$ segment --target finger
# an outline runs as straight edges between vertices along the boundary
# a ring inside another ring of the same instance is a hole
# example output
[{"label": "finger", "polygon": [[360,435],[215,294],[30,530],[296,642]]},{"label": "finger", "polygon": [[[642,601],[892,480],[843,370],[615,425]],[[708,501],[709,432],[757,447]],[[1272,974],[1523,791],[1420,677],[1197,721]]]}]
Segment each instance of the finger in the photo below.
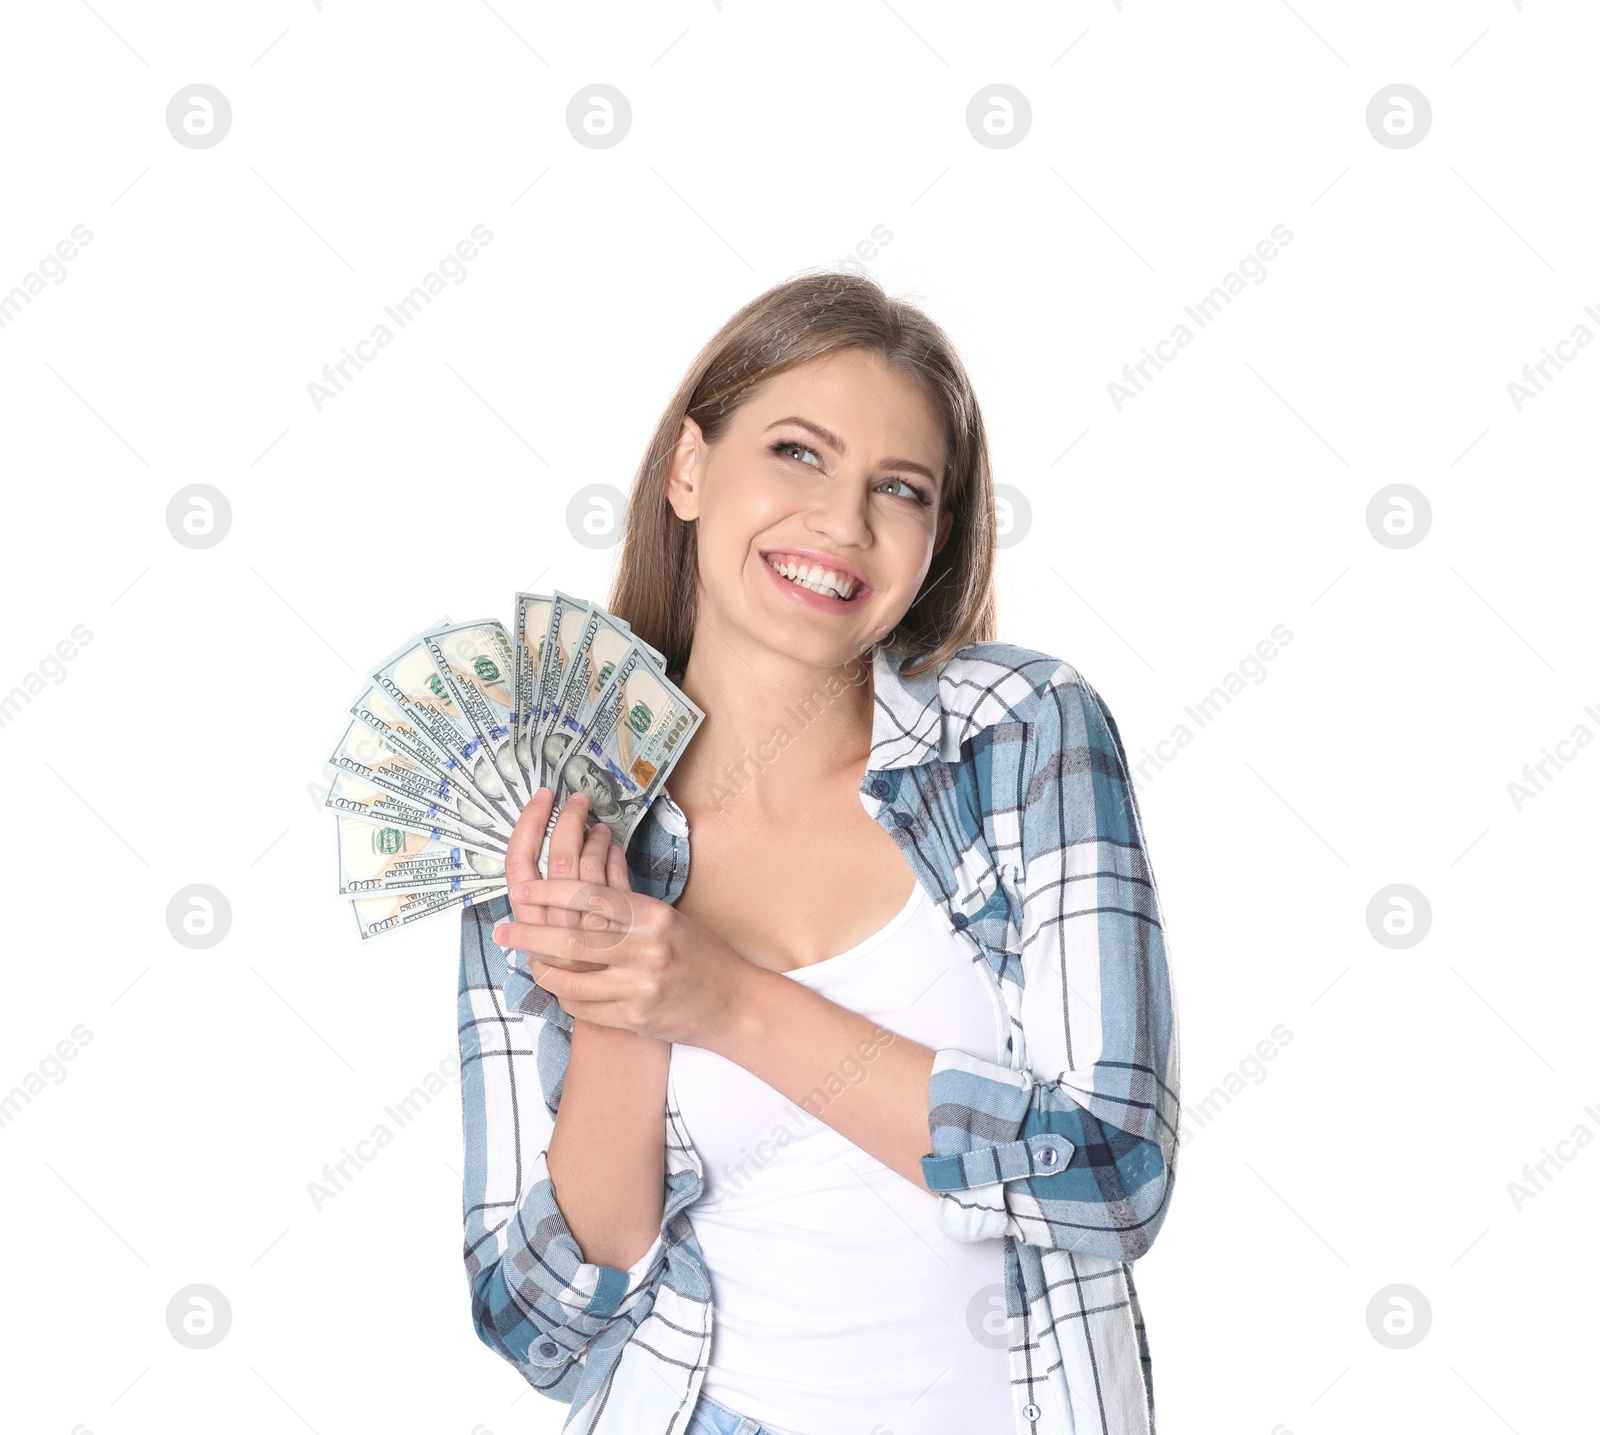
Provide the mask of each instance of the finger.
[{"label": "finger", "polygon": [[[540,787],[519,815],[507,844],[506,863],[506,877],[508,885],[513,887],[538,878],[537,859],[554,801],[554,794],[548,787]],[[539,920],[543,918],[530,910],[515,911],[517,916],[525,920]]]},{"label": "finger", "polygon": [[508,882],[514,883],[538,877],[537,858],[554,799],[553,791],[541,786],[520,813],[507,843],[506,870]]},{"label": "finger", "polygon": [[551,984],[545,988],[557,996],[564,1009],[574,1014],[582,1014],[574,1009],[590,1002],[599,1004],[595,1009],[602,1011],[616,1004],[614,994],[606,989],[610,984],[605,971],[584,971],[546,966],[542,972],[549,975]]},{"label": "finger", "polygon": [[632,1031],[622,1013],[622,1004],[616,1001],[582,1001],[563,991],[553,993],[560,1008],[576,1020],[580,1020],[592,1026],[599,1026]]},{"label": "finger", "polygon": [[613,841],[609,846],[606,856],[606,885],[613,889],[631,892],[631,879],[626,856],[626,852],[621,842]]},{"label": "finger", "polygon": [[611,831],[604,822],[596,820],[584,839],[579,859],[577,874],[582,881],[605,885],[607,878],[607,860],[608,850],[613,844]]},{"label": "finger", "polygon": [[563,970],[590,972],[604,970],[609,963],[589,960],[589,956],[604,957],[604,948],[588,949],[589,938],[602,934],[539,924],[504,922],[494,929],[494,939],[502,948],[524,952],[530,959],[530,973],[539,981],[540,964]]},{"label": "finger", "polygon": [[585,1001],[574,994],[567,986],[578,974],[546,967],[541,983],[556,999],[561,1009],[575,1018],[587,1021],[594,1025],[622,1026],[620,1020],[614,1019],[613,1009],[619,1005],[613,1000]]},{"label": "finger", "polygon": [[577,926],[586,913],[597,912],[604,914],[609,923],[620,929],[629,928],[634,920],[634,906],[641,899],[632,897],[627,887],[617,888],[573,877],[539,879],[514,885],[509,893],[514,904],[538,903],[546,908],[545,923],[558,926]]},{"label": "finger", "polygon": [[[587,806],[575,806],[569,797],[555,819],[555,825],[549,829],[550,841],[544,861],[549,877],[562,881],[575,880],[578,875],[578,859],[581,852]],[[577,926],[579,919],[553,902],[547,902],[543,918],[556,926]]]},{"label": "finger", "polygon": [[[576,878],[585,833],[588,810],[587,798],[582,794],[573,794],[563,805],[551,835],[547,856],[547,877],[551,879]],[[554,923],[567,921],[558,911],[547,915],[547,920]]]},{"label": "finger", "polygon": [[537,923],[501,922],[494,930],[494,940],[502,947],[557,962],[562,959],[611,961],[617,945],[617,932],[601,925],[604,920],[595,912],[584,917],[584,925],[569,927]]}]

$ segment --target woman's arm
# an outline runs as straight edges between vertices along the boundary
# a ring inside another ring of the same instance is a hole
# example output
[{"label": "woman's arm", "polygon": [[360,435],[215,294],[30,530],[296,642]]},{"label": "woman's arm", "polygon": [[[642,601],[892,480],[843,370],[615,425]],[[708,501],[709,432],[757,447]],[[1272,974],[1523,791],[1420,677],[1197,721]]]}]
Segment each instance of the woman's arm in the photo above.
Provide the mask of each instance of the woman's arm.
[{"label": "woman's arm", "polygon": [[[665,1246],[659,1233],[628,1266],[594,1258],[627,1256],[645,1219],[663,1217],[661,1161],[665,1142],[665,1065],[671,1046],[624,1031],[580,1030],[549,993],[536,987],[521,1011],[505,1007],[506,955],[492,935],[511,910],[506,897],[463,911],[458,1009],[464,1132],[464,1250],[474,1325],[481,1340],[511,1363],[543,1394],[570,1404],[576,1395],[584,1353],[593,1339],[652,1295],[665,1267]],[[551,839],[551,866],[584,862],[585,879],[627,881],[621,853],[602,826],[574,860],[582,834],[580,802],[570,820],[564,812]],[[520,816],[507,871],[530,871],[552,804],[543,788]],[[548,1156],[559,1145],[565,1207],[557,1202]],[[567,1212],[577,1213],[589,1256],[568,1223]],[[568,1138],[555,1140],[559,1124]]]},{"label": "woman's arm", "polygon": [[1043,691],[1012,773],[994,779],[990,790],[1021,794],[1013,825],[1019,836],[1022,961],[1026,979],[1019,1005],[1029,1069],[1022,1072],[951,1047],[933,1050],[885,1030],[780,974],[750,965],[737,1018],[710,1048],[736,1062],[916,1185],[939,1196],[939,1229],[968,1242],[1008,1234],[1027,1244],[1127,1262],[1147,1252],[1164,1219],[1175,1166],[1178,1120],[1178,1047],[1161,916],[1119,738],[1099,697],[1065,664]]},{"label": "woman's arm", "polygon": [[548,1168],[570,1229],[587,1261],[625,1270],[647,1252],[659,1236],[664,1208],[665,1103],[671,1044],[626,1030],[575,1019],[566,1075],[547,1156]]},{"label": "woman's arm", "polygon": [[934,1153],[923,1163],[931,1188],[940,1193],[939,1227],[956,1239],[979,1240],[1003,1234],[1042,1248],[1074,1251],[1113,1261],[1132,1261],[1147,1252],[1166,1218],[1179,1142],[1179,1029],[1166,953],[1165,928],[1120,736],[1102,700],[1073,668],[1061,663],[1041,693],[1014,770],[992,775],[993,790],[1020,794],[1014,812],[996,814],[1018,837],[1023,988],[1018,1003],[1029,1072],[1015,1071],[952,1048],[937,1052],[928,1094]]},{"label": "woman's arm", "polygon": [[746,962],[741,969],[743,986],[734,1018],[706,1047],[740,1066],[926,1192],[922,1160],[931,1147],[927,1093],[935,1051],[882,1027],[778,972]]},{"label": "woman's arm", "polygon": [[[576,1394],[583,1354],[593,1339],[650,1294],[665,1268],[665,1247],[659,1237],[626,1268],[586,1259],[557,1199],[546,1158],[561,1100],[560,1071],[567,1061],[568,1033],[551,1015],[560,1011],[551,997],[543,1015],[506,1010],[503,998],[506,958],[490,934],[509,909],[505,898],[463,911],[458,1009],[464,1142],[463,1248],[474,1328],[484,1344],[511,1363],[542,1394],[569,1404]],[[665,1141],[658,1119],[656,1141]]]},{"label": "woman's arm", "polygon": [[[625,1269],[649,1251],[659,1235],[664,1212],[666,1096],[672,1044],[639,1034],[573,1018],[565,1072],[546,1160],[570,1229],[588,1262]],[[572,876],[625,892],[630,888],[626,856],[600,821],[584,834],[589,799],[580,792],[564,808],[551,835],[547,862],[550,877]],[[533,845],[543,831],[553,799],[544,788],[514,833],[507,855],[508,879],[526,881],[536,874]],[[576,918],[561,913],[563,924]]]}]

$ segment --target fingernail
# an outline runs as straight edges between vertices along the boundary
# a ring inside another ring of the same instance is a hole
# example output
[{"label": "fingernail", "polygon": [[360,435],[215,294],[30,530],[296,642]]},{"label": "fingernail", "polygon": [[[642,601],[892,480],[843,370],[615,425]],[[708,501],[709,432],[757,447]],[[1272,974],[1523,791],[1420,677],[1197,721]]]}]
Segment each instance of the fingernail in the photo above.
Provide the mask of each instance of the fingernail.
[{"label": "fingernail", "polygon": [[528,901],[531,897],[531,886],[527,884],[519,884],[511,890],[510,896],[513,900],[521,902]]},{"label": "fingernail", "polygon": [[501,924],[494,929],[493,933],[493,937],[497,944],[504,946],[509,938],[509,926],[506,924]]}]

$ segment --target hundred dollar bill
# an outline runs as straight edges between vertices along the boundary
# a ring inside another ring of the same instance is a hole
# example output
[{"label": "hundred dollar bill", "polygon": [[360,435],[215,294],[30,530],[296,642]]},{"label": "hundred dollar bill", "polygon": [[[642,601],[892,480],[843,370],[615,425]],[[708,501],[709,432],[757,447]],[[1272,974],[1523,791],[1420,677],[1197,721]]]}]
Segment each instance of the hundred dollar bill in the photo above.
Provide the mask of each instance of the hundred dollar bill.
[{"label": "hundred dollar bill", "polygon": [[514,595],[512,711],[511,715],[517,763],[529,796],[538,788],[537,769],[533,754],[533,713],[539,664],[554,602],[551,595],[518,592]]},{"label": "hundred dollar bill", "polygon": [[424,806],[377,787],[348,771],[334,773],[324,806],[338,814],[357,818],[370,824],[397,827],[435,841],[459,844],[503,859],[506,848],[505,841],[486,832],[460,826],[449,818],[436,806]]},{"label": "hundred dollar bill", "polygon": [[[353,704],[330,763],[334,770],[325,804],[338,815],[339,893],[350,903],[363,940],[506,893],[505,847],[519,814],[537,786],[555,788],[557,814],[575,790],[590,798],[589,822],[602,821],[622,845],[628,842],[705,715],[665,675],[664,655],[633,633],[626,620],[558,589],[552,594],[516,593],[512,633],[493,620],[455,624],[441,617],[380,663]],[[548,826],[538,870],[547,871]]]},{"label": "hundred dollar bill", "polygon": [[585,600],[576,598],[557,589],[554,596],[545,640],[542,646],[540,665],[534,688],[534,704],[530,714],[531,759],[540,765],[535,773],[535,786],[550,786],[550,775],[543,763],[544,737],[556,710],[571,654],[582,635],[591,605]]},{"label": "hundred dollar bill", "polygon": [[389,699],[377,683],[369,685],[348,709],[352,715],[442,777],[451,778],[471,790],[472,785],[465,766],[446,753],[440,751],[416,726],[412,719]]},{"label": "hundred dollar bill", "polygon": [[633,632],[631,625],[627,620],[617,615],[605,613],[605,617],[608,622],[619,627],[632,637],[649,656],[658,669],[664,671],[666,665],[664,655]]},{"label": "hundred dollar bill", "polygon": [[[528,737],[529,795],[541,785],[549,786],[549,774],[541,769],[540,759],[546,735],[557,718],[576,652],[593,634],[596,622],[604,624],[608,632],[634,639],[659,667],[664,667],[664,658],[655,648],[636,636],[627,621],[584,599],[556,590],[545,618],[545,636],[554,642],[539,640],[539,664],[533,671],[533,694],[524,712]],[[603,643],[604,655],[614,662],[624,645],[619,642]],[[591,683],[591,708],[594,690]]]},{"label": "hundred dollar bill", "polygon": [[658,670],[664,672],[667,665],[663,654],[645,641],[632,631],[631,626],[624,620],[608,614],[608,618],[611,622],[620,624],[649,656]]},{"label": "hundred dollar bill", "polygon": [[337,823],[340,895],[351,896],[411,890],[450,890],[475,886],[487,880],[505,880],[504,858],[385,824],[375,824],[355,817],[339,816]]},{"label": "hundred dollar bill", "polygon": [[591,607],[588,611],[580,634],[567,658],[561,690],[552,713],[547,716],[540,736],[546,742],[552,732],[563,732],[575,737],[583,733],[596,709],[600,695],[616,668],[632,645],[649,650],[614,618],[598,607]]},{"label": "hundred dollar bill", "polygon": [[479,804],[494,812],[509,831],[522,804],[512,800],[471,721],[457,704],[419,634],[371,673],[372,681],[438,751],[463,766],[461,785],[476,794]]},{"label": "hundred dollar bill", "polygon": [[442,778],[380,734],[357,721],[350,722],[328,760],[336,769],[354,774],[372,784],[425,808],[437,808],[445,821],[457,827],[494,836],[504,843],[513,829],[449,779]]},{"label": "hundred dollar bill", "polygon": [[632,642],[601,693],[586,730],[580,735],[552,728],[545,736],[542,761],[556,799],[540,852],[539,870],[545,873],[549,837],[562,806],[573,793],[581,791],[588,797],[592,819],[606,824],[624,848],[704,718],[704,712],[656,670],[644,649]]},{"label": "hundred dollar bill", "polygon": [[619,628],[636,641],[643,650],[648,654],[659,669],[665,669],[665,660],[662,654],[635,633],[627,619],[608,612],[594,604],[586,604],[590,608],[603,613],[607,622]]},{"label": "hundred dollar bill", "polygon": [[514,734],[511,726],[513,653],[506,630],[498,621],[490,619],[427,631],[421,636],[431,659],[482,745],[518,813],[528,800],[515,759]]},{"label": "hundred dollar bill", "polygon": [[349,904],[355,916],[362,940],[366,941],[409,924],[444,912],[455,911],[505,893],[507,889],[504,881],[486,883],[481,887],[472,890],[386,893],[350,899]]}]

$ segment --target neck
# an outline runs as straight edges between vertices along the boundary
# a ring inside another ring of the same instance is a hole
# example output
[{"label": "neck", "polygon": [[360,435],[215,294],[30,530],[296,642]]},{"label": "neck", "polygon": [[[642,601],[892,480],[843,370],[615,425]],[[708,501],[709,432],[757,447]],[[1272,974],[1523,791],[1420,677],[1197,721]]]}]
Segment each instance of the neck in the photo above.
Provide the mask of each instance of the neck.
[{"label": "neck", "polygon": [[824,783],[864,772],[870,751],[873,710],[872,656],[870,652],[838,667],[810,665],[772,652],[737,649],[700,624],[679,686],[707,714],[689,749],[667,782],[667,789],[692,823],[697,813],[720,813],[734,803],[749,816],[779,818],[800,808]]}]

